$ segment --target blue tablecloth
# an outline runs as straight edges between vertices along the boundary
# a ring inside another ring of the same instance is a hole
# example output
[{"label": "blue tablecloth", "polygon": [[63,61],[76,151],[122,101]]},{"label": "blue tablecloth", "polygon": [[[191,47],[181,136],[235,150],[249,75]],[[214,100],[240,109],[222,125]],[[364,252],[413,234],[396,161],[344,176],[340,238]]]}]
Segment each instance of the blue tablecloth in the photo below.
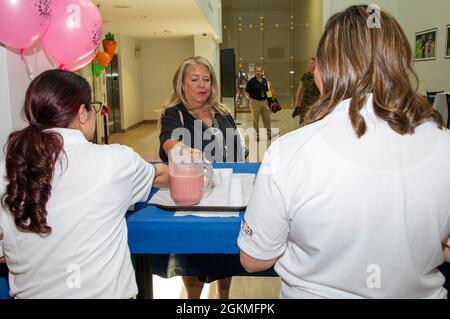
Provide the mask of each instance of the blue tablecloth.
[{"label": "blue tablecloth", "polygon": [[[236,241],[240,228],[240,223],[243,217],[244,212],[240,212],[239,217],[227,217],[223,218],[215,217],[208,218],[191,216],[177,217],[174,216],[174,211],[167,211],[145,203],[140,203],[135,206],[135,211],[127,215],[129,245],[131,253],[135,254],[200,253],[210,254],[214,253],[225,254],[236,254],[240,252]],[[261,163],[214,163],[214,168],[233,168],[234,173],[257,173]]]},{"label": "blue tablecloth", "polygon": [[10,299],[9,293],[8,276],[8,272],[7,268],[5,264],[0,264],[0,299]]}]

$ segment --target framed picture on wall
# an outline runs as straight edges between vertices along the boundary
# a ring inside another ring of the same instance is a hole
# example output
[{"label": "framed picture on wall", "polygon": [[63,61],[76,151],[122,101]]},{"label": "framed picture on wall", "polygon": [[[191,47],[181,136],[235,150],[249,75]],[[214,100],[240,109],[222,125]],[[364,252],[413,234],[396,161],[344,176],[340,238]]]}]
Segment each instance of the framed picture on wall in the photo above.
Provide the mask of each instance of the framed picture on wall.
[{"label": "framed picture on wall", "polygon": [[436,59],[436,52],[437,28],[432,29],[416,33],[415,38],[415,61],[433,60]]},{"label": "framed picture on wall", "polygon": [[450,59],[450,25],[447,25],[446,28],[447,32],[446,43],[446,53],[445,55],[446,59]]}]

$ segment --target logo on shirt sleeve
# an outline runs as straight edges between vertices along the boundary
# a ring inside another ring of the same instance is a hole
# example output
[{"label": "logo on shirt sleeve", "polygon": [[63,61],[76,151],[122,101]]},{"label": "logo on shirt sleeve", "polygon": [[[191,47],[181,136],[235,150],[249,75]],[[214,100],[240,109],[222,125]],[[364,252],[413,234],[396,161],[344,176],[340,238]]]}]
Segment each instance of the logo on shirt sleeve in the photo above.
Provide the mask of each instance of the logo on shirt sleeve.
[{"label": "logo on shirt sleeve", "polygon": [[241,225],[241,229],[245,234],[251,238],[253,238],[253,232],[252,230],[246,222],[245,220],[242,220]]}]

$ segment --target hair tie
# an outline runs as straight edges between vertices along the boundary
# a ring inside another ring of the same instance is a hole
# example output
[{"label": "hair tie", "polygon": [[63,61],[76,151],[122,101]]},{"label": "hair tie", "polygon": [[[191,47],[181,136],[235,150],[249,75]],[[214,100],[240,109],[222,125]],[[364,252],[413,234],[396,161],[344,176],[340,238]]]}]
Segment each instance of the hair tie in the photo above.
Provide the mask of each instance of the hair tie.
[{"label": "hair tie", "polygon": [[39,131],[42,130],[42,126],[41,124],[34,121],[30,121],[30,127],[32,127],[38,129]]}]

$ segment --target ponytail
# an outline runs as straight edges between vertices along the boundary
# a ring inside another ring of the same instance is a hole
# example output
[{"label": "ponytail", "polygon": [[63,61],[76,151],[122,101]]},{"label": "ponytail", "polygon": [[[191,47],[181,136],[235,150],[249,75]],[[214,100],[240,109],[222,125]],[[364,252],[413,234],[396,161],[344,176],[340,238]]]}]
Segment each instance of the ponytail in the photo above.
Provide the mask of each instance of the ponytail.
[{"label": "ponytail", "polygon": [[63,144],[62,137],[57,133],[49,131],[42,132],[39,126],[33,124],[22,130],[11,133],[6,146],[6,171],[9,182],[6,189],[6,193],[2,197],[2,206],[10,211],[18,229],[23,231],[37,233],[41,235],[49,235],[52,229],[47,223],[47,209],[46,207],[52,191],[52,181],[55,164],[58,159],[63,148]]}]

